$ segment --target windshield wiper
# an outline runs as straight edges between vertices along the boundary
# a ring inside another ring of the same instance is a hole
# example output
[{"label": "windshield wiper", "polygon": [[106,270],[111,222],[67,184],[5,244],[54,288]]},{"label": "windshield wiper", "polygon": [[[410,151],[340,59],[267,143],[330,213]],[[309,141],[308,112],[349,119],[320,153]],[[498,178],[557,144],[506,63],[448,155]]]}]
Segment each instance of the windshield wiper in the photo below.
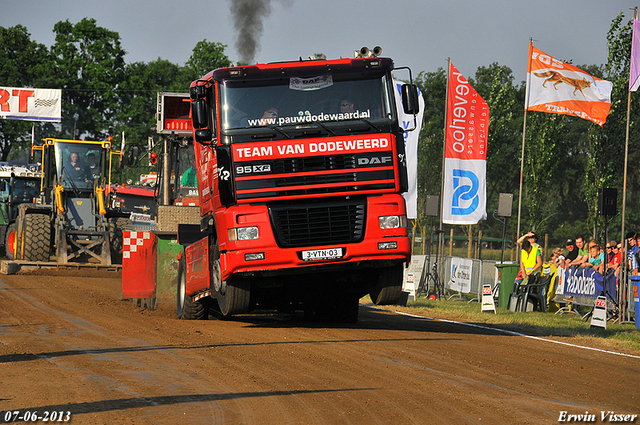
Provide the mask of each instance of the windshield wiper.
[{"label": "windshield wiper", "polygon": [[382,129],[376,125],[372,122],[365,118],[360,118],[358,119],[366,123],[370,126],[375,129],[379,132],[382,132]]},{"label": "windshield wiper", "polygon": [[333,130],[324,124],[318,121],[314,123],[318,125],[330,133],[335,136],[336,134]]},{"label": "windshield wiper", "polygon": [[291,135],[290,135],[281,128],[277,126],[273,125],[268,125],[266,127],[279,133],[286,137],[286,138],[290,139],[292,138]]}]

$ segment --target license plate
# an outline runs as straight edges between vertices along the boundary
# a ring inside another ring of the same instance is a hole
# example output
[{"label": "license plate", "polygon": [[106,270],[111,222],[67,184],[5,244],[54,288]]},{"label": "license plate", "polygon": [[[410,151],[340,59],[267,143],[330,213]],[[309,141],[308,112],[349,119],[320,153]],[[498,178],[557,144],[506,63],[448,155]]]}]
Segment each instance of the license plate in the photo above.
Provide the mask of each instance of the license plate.
[{"label": "license plate", "polygon": [[322,249],[316,250],[302,251],[302,260],[307,261],[311,261],[332,259],[343,258],[343,252],[342,248],[335,248],[333,249]]}]

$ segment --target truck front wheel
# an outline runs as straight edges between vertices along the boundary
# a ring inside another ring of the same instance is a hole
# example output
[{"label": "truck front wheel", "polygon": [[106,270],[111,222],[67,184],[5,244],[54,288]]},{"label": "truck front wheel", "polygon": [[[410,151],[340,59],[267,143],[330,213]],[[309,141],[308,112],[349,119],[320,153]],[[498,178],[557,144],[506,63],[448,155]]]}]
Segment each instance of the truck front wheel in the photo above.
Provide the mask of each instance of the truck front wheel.
[{"label": "truck front wheel", "polygon": [[204,299],[194,302],[190,296],[186,294],[186,261],[184,253],[179,261],[178,276],[177,299],[177,316],[179,319],[192,320],[203,320],[207,319],[208,313],[208,309],[204,302],[206,300]]},{"label": "truck front wheel", "polygon": [[403,264],[401,263],[396,264],[396,265],[382,269],[382,270],[378,279],[370,293],[370,296],[373,303],[377,305],[390,305],[398,303],[402,292],[403,268]]},{"label": "truck front wheel", "polygon": [[222,315],[227,316],[246,313],[249,309],[250,297],[250,279],[233,276],[224,281],[221,279],[220,254],[217,242],[211,248],[211,287],[215,293],[219,308]]}]

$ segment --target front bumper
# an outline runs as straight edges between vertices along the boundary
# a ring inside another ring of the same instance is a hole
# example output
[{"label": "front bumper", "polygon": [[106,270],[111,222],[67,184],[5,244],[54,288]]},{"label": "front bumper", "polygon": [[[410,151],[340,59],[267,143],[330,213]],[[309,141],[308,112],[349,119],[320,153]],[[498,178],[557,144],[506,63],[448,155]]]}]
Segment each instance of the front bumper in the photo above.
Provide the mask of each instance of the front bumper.
[{"label": "front bumper", "polygon": [[[220,244],[222,278],[226,279],[234,274],[266,274],[270,275],[311,272],[318,269],[339,271],[362,267],[379,267],[385,264],[391,265],[400,262],[409,262],[411,254],[410,242],[406,227],[387,229],[380,229],[379,217],[394,215],[406,216],[404,200],[399,194],[367,197],[366,222],[364,236],[361,242],[288,248],[282,248],[278,246],[273,232],[267,205],[241,205],[232,207],[216,219]],[[227,229],[243,226],[258,226],[260,238],[243,241],[229,241],[227,237]]]}]

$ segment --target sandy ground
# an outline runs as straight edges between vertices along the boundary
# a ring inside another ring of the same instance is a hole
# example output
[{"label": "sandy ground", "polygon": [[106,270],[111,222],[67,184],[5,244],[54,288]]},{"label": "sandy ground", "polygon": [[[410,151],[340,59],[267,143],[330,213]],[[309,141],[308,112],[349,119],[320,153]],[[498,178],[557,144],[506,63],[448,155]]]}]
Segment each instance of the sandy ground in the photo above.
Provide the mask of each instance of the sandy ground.
[{"label": "sandy ground", "polygon": [[355,326],[305,322],[301,315],[262,314],[242,316],[236,320],[178,321],[173,303],[161,304],[155,312],[140,308],[128,301],[120,301],[121,281],[118,273],[50,275],[45,274],[0,276],[0,422],[24,422],[26,412],[38,412],[39,422],[56,418],[79,424],[302,424],[535,424],[556,423],[564,415],[595,415],[596,423],[601,423],[601,412],[640,414],[640,352],[626,356],[505,334],[493,330],[400,315],[361,306],[359,322]]}]

